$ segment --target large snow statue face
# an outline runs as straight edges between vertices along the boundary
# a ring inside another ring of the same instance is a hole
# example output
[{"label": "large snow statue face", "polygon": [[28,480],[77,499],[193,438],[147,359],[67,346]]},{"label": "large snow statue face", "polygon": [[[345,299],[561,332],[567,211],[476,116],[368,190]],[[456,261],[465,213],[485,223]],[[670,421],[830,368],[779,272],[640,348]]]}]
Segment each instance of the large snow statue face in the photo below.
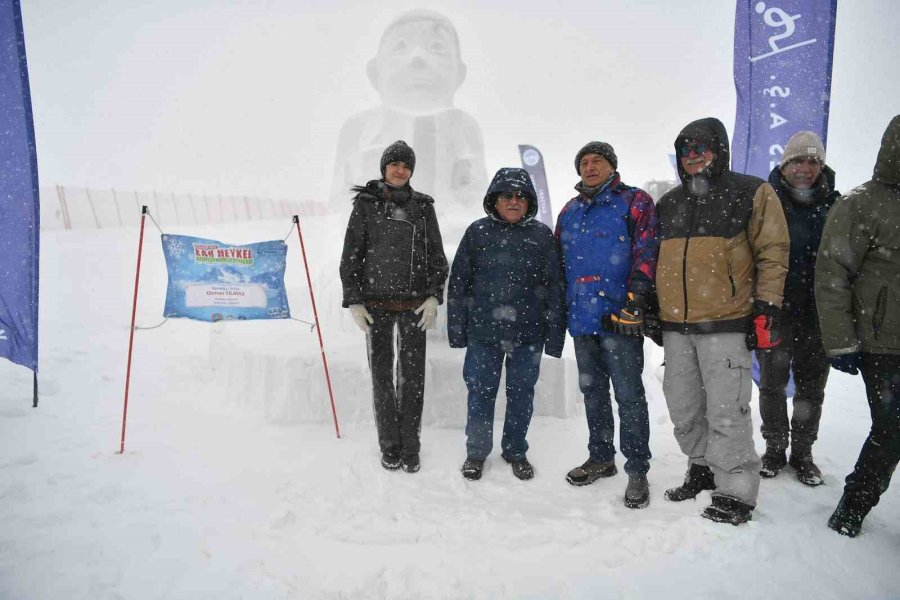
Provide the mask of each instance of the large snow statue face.
[{"label": "large snow statue face", "polygon": [[368,64],[368,76],[386,105],[412,110],[433,110],[452,106],[453,96],[465,78],[466,68],[461,59],[457,36],[453,24],[438,15],[416,11],[400,18],[384,32],[377,56]]},{"label": "large snow statue face", "polygon": [[[380,96],[380,104],[350,116],[343,125],[338,137],[330,196],[333,205],[342,211],[350,211],[350,188],[377,176],[380,157],[385,147],[399,139],[406,140],[415,150],[417,158],[413,188],[436,198],[442,224],[452,238],[462,235],[463,223],[472,214],[465,209],[481,206],[487,182],[482,131],[473,116],[453,106],[454,95],[466,77],[466,68],[461,59],[461,50],[456,30],[447,17],[435,11],[416,9],[402,13],[386,28],[374,57],[367,64],[368,77]],[[457,231],[451,231],[450,218],[460,221]]]}]

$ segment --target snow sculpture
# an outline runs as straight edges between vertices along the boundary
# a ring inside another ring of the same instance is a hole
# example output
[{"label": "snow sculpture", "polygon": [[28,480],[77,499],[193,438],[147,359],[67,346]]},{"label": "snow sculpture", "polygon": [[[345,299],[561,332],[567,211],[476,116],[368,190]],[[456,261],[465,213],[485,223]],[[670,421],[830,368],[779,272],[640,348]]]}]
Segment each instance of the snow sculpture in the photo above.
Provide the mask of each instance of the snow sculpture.
[{"label": "snow sculpture", "polygon": [[453,96],[466,77],[466,66],[462,61],[457,33],[451,21],[439,12],[418,9],[402,13],[384,30],[377,54],[367,65],[368,77],[380,96],[381,105],[352,116],[345,123],[339,135],[330,198],[336,210],[351,210],[349,187],[377,177],[380,156],[386,146],[398,139],[406,140],[414,149],[417,157],[415,173],[411,183],[415,189],[436,198],[438,208],[467,207],[467,219],[473,209],[478,210],[487,185],[482,132],[472,115],[453,107]]}]

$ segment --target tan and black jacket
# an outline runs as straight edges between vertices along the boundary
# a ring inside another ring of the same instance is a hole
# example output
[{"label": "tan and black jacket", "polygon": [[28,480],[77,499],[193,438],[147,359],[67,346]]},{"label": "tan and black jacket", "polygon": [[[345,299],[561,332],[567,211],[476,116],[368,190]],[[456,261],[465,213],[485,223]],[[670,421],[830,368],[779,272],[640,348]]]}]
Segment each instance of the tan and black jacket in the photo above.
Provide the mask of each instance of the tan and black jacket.
[{"label": "tan and black jacket", "polygon": [[780,308],[790,249],[788,231],[781,203],[772,187],[761,179],[729,171],[729,144],[726,130],[718,119],[708,118],[693,122],[682,130],[675,142],[676,149],[686,141],[711,143],[715,156],[712,163],[701,174],[691,177],[677,164],[682,185],[664,195],[657,206],[661,244],[656,274],[656,285],[663,329],[682,333],[749,332],[755,301]]}]

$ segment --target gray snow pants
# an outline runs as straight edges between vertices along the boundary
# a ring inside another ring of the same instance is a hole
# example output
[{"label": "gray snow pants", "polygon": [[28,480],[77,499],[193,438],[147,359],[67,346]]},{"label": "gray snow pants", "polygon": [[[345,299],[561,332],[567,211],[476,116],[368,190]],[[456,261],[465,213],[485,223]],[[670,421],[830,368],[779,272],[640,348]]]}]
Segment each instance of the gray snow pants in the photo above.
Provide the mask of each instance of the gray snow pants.
[{"label": "gray snow pants", "polygon": [[713,472],[717,488],[713,494],[734,498],[752,506],[756,505],[760,479],[760,460],[753,443],[753,429],[750,406],[751,394],[751,355],[745,344],[745,333],[684,334],[666,331],[663,335],[665,360],[664,393],[676,437],[681,449],[688,457],[688,464],[708,465]]}]

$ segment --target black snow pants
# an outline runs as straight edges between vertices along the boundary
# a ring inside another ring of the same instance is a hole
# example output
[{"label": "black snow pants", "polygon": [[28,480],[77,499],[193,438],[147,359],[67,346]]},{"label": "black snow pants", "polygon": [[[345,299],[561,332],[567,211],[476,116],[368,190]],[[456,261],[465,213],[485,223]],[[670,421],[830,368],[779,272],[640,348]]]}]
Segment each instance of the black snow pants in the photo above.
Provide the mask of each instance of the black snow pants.
[{"label": "black snow pants", "polygon": [[[789,439],[793,454],[808,453],[817,438],[825,389],[830,367],[830,363],[823,348],[817,316],[813,310],[809,315],[792,317],[781,325],[782,344],[768,351],[756,351],[760,369],[760,400],[761,432],[767,446],[779,450],[787,450]],[[789,424],[787,410],[786,388],[792,370],[796,389],[793,399],[793,411]]]},{"label": "black snow pants", "polygon": [[[420,449],[420,434],[423,405],[426,349],[426,333],[417,326],[420,317],[411,310],[401,311],[392,311],[379,308],[368,308],[374,320],[367,336],[368,359],[372,378],[374,411],[381,453],[393,456],[409,456],[418,454]],[[396,351],[396,372],[395,367],[395,347]]]},{"label": "black snow pants", "polygon": [[865,441],[853,471],[845,480],[845,495],[855,501],[871,507],[877,505],[881,494],[888,489],[892,475],[900,459],[900,355],[864,354],[862,369],[872,421],[871,431]]}]

